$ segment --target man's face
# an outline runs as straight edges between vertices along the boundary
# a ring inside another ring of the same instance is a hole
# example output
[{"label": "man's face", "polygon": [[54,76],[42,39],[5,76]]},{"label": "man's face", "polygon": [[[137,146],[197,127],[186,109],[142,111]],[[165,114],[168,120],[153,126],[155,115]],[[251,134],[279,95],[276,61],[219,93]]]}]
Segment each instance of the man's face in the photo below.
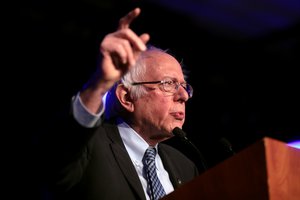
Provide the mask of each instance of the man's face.
[{"label": "man's face", "polygon": [[[146,95],[138,99],[134,103],[134,114],[138,132],[142,133],[146,133],[146,137],[163,140],[172,136],[172,130],[176,127],[182,128],[185,118],[185,103],[188,99],[188,95],[184,88],[180,86],[177,92],[173,93],[163,91],[162,85],[156,84],[146,84],[142,86],[145,87],[147,91]],[[167,77],[180,83],[185,82],[181,67],[177,60],[168,54],[161,52],[151,52],[146,61],[147,65],[147,73],[144,81],[158,81],[163,80]]]}]

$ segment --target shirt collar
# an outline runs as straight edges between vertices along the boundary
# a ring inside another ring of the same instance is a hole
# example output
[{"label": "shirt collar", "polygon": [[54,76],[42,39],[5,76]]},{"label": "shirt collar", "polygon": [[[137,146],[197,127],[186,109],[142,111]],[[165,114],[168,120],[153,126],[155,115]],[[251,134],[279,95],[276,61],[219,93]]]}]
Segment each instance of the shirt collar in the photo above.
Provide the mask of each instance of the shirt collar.
[{"label": "shirt collar", "polygon": [[[144,154],[146,150],[149,146],[149,144],[134,130],[123,120],[120,118],[117,119],[117,124],[119,132],[126,149],[129,154],[132,161],[136,163],[136,164],[140,164],[142,161]],[[157,145],[155,147],[157,150]]]}]

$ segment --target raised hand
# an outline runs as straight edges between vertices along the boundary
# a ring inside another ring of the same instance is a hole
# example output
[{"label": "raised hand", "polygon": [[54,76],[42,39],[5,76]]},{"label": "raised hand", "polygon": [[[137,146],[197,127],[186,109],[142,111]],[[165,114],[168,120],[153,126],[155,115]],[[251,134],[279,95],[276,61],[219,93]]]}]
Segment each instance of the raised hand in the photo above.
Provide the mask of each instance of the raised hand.
[{"label": "raised hand", "polygon": [[118,29],[114,32],[106,35],[102,41],[100,45],[100,52],[102,55],[102,59],[100,64],[97,69],[96,73],[94,75],[80,92],[80,95],[82,102],[88,110],[92,113],[98,113],[103,105],[102,98],[109,89],[134,65],[138,57],[141,52],[146,50],[146,44],[150,38],[149,34],[145,33],[139,36],[133,31],[130,28],[132,21],[138,17],[141,11],[140,8],[135,8],[126,15],[119,20],[119,24]]},{"label": "raised hand", "polygon": [[100,67],[102,72],[101,75],[103,80],[110,81],[114,82],[119,80],[123,74],[127,72],[128,69],[134,65],[138,56],[140,52],[146,50],[146,44],[150,38],[148,34],[143,34],[139,36],[134,32],[130,28],[132,21],[138,17],[141,11],[140,8],[136,8],[130,12],[119,20],[119,25],[117,31],[109,34],[105,37],[100,46],[100,51],[103,57],[102,62]]}]

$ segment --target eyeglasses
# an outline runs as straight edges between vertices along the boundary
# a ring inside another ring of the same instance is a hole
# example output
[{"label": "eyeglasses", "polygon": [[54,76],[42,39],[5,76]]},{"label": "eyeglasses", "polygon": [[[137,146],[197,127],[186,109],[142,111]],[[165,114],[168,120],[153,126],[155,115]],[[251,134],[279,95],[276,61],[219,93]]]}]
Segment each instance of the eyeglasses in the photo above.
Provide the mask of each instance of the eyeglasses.
[{"label": "eyeglasses", "polygon": [[135,82],[131,83],[131,85],[135,85],[150,84],[159,84],[161,87],[163,91],[172,93],[174,94],[178,92],[179,88],[179,86],[181,86],[185,89],[188,94],[188,95],[190,99],[193,95],[193,89],[191,85],[187,83],[180,83],[176,81],[171,78],[166,78],[163,80],[159,81],[141,82]]}]

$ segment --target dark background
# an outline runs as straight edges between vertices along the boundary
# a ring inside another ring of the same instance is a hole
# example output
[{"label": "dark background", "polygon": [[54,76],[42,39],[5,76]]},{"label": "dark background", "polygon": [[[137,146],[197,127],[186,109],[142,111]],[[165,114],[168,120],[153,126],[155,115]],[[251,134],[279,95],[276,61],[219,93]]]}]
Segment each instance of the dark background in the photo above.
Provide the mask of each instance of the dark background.
[{"label": "dark background", "polygon": [[[230,156],[219,140],[225,137],[231,144],[234,151],[238,152],[263,137],[267,136],[287,142],[300,139],[299,118],[299,72],[300,61],[299,57],[300,43],[300,3],[295,0],[273,2],[269,1],[185,1],[123,0],[103,1],[89,0],[63,1],[33,0],[24,2],[15,2],[10,5],[11,10],[4,20],[8,26],[3,32],[8,33],[6,52],[10,52],[6,64],[8,70],[2,78],[11,78],[4,84],[9,86],[8,91],[9,112],[14,114],[7,119],[17,119],[10,128],[16,145],[20,147],[12,157],[17,162],[14,174],[26,174],[21,180],[11,179],[11,184],[16,188],[23,188],[22,192],[38,199],[44,195],[37,180],[38,178],[37,136],[48,118],[57,110],[63,107],[88,79],[96,67],[96,60],[98,53],[98,46],[104,35],[115,30],[121,17],[136,6],[142,7],[141,16],[132,24],[132,28],[138,33],[148,32],[151,37],[150,43],[171,51],[191,71],[189,80],[195,91],[194,96],[187,104],[187,117],[184,129],[191,141],[201,150],[211,167]],[[199,162],[195,156],[175,140],[168,141],[180,149],[197,162]]]}]

